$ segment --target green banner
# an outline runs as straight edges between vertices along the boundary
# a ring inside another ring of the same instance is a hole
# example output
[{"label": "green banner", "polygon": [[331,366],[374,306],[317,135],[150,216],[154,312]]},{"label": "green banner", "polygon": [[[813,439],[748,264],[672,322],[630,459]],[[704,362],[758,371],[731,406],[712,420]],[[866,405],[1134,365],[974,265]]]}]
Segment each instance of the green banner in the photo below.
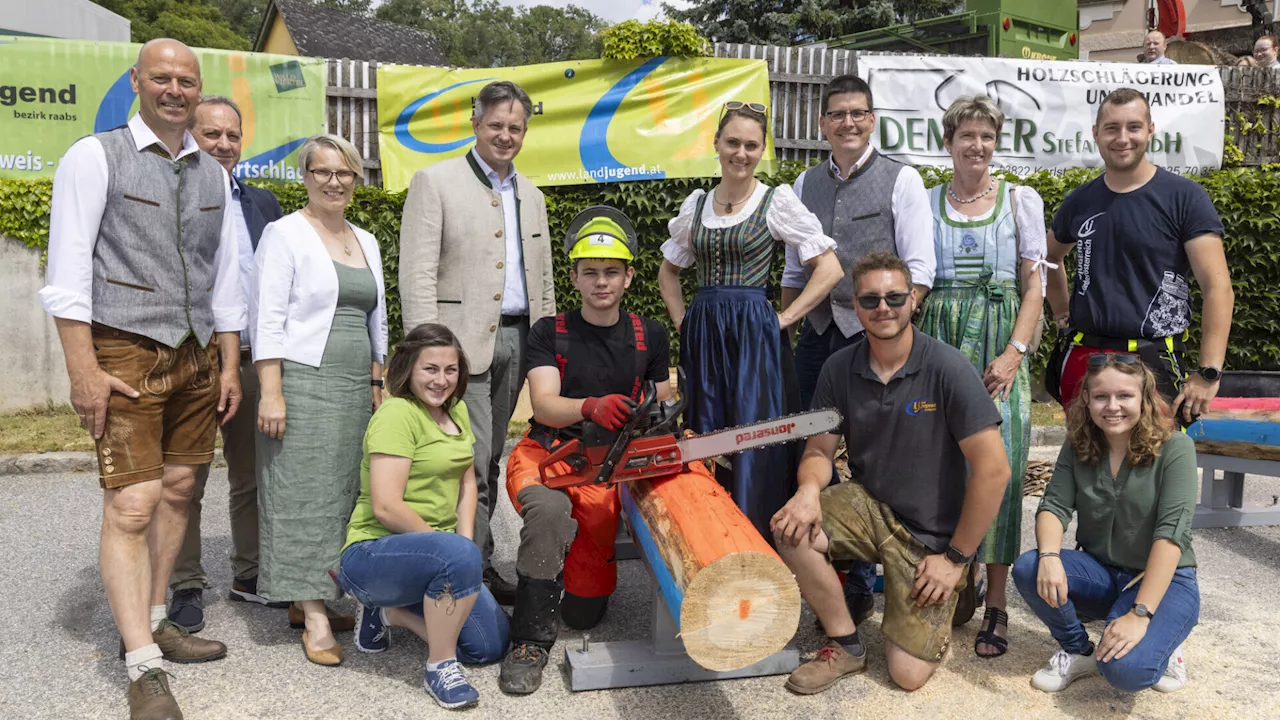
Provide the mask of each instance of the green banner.
[{"label": "green banner", "polygon": [[[125,124],[137,110],[137,99],[130,88],[129,69],[136,61],[140,45],[8,36],[0,36],[0,178],[51,177],[65,152],[78,138]],[[306,138],[325,131],[325,72],[323,59],[193,48],[200,61],[204,95],[225,95],[237,103],[243,115],[243,159],[234,172],[238,178],[288,181],[301,180],[296,164],[296,152]]]}]

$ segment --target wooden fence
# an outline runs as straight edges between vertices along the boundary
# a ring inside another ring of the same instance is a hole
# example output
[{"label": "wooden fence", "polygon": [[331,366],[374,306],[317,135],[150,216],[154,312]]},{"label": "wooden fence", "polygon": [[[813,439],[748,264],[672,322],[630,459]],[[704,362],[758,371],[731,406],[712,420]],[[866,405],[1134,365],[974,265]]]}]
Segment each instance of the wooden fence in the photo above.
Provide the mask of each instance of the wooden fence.
[{"label": "wooden fence", "polygon": [[[830,145],[822,139],[818,123],[821,94],[827,82],[839,75],[856,72],[856,51],[720,43],[715,45],[716,57],[765,59],[769,69],[771,118],[777,158],[810,164],[825,158]],[[1280,72],[1258,68],[1222,67],[1221,72],[1226,94],[1227,132],[1244,154],[1244,165],[1260,165],[1280,161],[1280,113],[1273,104],[1259,105],[1259,99],[1280,98]],[[351,140],[364,158],[366,183],[381,184],[381,165],[378,145],[376,95],[376,62],[327,60],[327,131]]]}]

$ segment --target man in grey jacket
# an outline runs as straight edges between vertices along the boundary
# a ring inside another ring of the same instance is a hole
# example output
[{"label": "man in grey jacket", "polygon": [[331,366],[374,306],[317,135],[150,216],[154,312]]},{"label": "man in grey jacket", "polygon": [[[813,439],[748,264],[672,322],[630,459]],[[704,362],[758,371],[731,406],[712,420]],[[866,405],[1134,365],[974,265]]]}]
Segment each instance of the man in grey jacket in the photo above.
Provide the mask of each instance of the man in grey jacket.
[{"label": "man in grey jacket", "polygon": [[212,460],[218,415],[225,422],[235,415],[240,400],[239,333],[246,325],[246,305],[237,274],[238,247],[227,209],[232,199],[227,172],[200,148],[186,128],[201,94],[200,68],[195,53],[178,41],[163,39],[145,43],[129,76],[140,110],[125,126],[83,138],[69,149],[54,174],[47,284],[39,293],[44,308],[55,318],[70,378],[72,405],[95,440],[104,496],[99,565],[109,604],[122,637],[121,652],[130,678],[129,701],[133,720],[157,720],[182,716],[169,690],[163,659],[181,663],[203,662],[225,656],[224,644],[192,636],[166,618],[165,599],[169,576],[182,541],[197,467]]}]

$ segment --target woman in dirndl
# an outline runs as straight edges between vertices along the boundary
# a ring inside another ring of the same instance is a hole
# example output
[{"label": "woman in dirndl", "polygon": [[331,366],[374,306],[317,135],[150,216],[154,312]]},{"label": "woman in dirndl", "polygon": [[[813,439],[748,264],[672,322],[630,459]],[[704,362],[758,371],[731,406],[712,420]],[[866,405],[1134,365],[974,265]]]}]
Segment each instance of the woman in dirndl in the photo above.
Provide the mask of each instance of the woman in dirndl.
[{"label": "woman in dirndl", "polygon": [[[819,219],[807,210],[789,186],[767,187],[753,176],[767,145],[767,108],[763,104],[731,102],[725,106],[715,138],[722,178],[710,193],[697,189],[684,201],[677,216],[669,222],[670,239],[662,245],[664,260],[659,275],[661,294],[681,340],[680,361],[689,381],[687,420],[692,431],[702,433],[773,418],[801,409],[789,342],[783,332],[827,296],[843,272],[834,252],[835,242],[824,234]],[[731,478],[722,479],[737,504],[765,538],[770,538],[769,521],[795,491],[795,466],[785,445],[733,455]],[[780,315],[769,301],[778,240],[796,248],[802,261],[813,267],[815,273],[797,300]],[[690,265],[697,265],[698,291],[686,314],[679,274]]]},{"label": "woman in dirndl", "polygon": [[1036,336],[1045,284],[1046,237],[1043,201],[1034,189],[991,177],[990,164],[1005,118],[1001,110],[985,95],[958,98],[943,115],[944,144],[953,158],[953,180],[930,190],[938,273],[919,325],[924,332],[961,350],[977,368],[1002,415],[1001,431],[1012,474],[999,512],[982,544],[976,560],[985,563],[988,580],[984,621],[975,641],[975,654],[989,659],[1007,652],[1006,586],[1011,566],[1020,553],[1021,503],[1031,428],[1031,392],[1026,355]]}]

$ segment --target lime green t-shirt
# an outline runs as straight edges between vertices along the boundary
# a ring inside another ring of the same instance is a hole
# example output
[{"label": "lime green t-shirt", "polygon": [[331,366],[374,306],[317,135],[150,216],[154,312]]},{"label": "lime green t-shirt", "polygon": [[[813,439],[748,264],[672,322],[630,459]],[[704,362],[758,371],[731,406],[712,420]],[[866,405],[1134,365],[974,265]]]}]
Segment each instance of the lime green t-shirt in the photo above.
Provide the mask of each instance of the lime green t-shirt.
[{"label": "lime green t-shirt", "polygon": [[388,398],[371,418],[364,437],[360,493],[348,525],[345,549],[352,544],[393,534],[378,521],[372,509],[370,487],[370,459],[372,454],[379,453],[412,459],[404,497],[405,502],[436,531],[454,532],[457,524],[457,505],[461,480],[473,463],[473,435],[466,406],[459,400],[449,412],[461,432],[455,435],[446,434],[422,405],[402,398]]}]

